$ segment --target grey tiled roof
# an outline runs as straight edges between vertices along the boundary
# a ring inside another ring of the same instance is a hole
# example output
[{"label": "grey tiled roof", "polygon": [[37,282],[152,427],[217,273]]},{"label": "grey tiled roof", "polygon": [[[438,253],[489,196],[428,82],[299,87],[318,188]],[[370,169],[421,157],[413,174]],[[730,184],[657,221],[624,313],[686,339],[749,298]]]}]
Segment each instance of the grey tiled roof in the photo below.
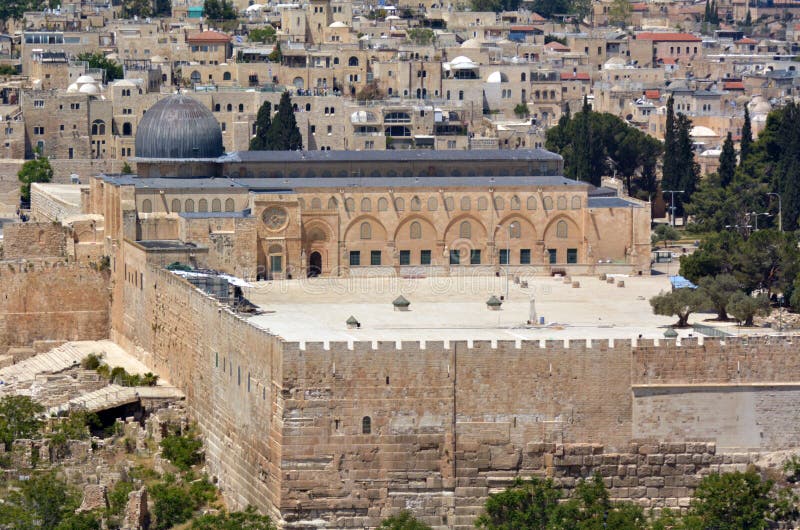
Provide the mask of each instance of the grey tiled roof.
[{"label": "grey tiled roof", "polygon": [[501,150],[412,150],[320,151],[240,151],[230,153],[219,158],[219,162],[287,162],[316,161],[338,162],[359,161],[384,161],[388,162],[423,161],[460,161],[483,160],[529,160],[533,161],[550,160],[562,160],[560,155],[541,149],[535,149]]},{"label": "grey tiled roof", "polygon": [[642,208],[643,206],[637,202],[618,197],[588,197],[588,207],[591,208]]}]

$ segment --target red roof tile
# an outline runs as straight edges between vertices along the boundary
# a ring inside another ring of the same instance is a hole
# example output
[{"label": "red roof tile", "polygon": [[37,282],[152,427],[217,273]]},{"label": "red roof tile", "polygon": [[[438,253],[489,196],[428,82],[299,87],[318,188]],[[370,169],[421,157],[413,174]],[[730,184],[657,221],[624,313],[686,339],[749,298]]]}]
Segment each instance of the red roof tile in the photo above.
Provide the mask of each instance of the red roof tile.
[{"label": "red roof tile", "polygon": [[640,3],[635,3],[631,6],[633,11],[638,12],[648,11],[647,10],[647,4],[644,2],[638,2]]},{"label": "red roof tile", "polygon": [[203,32],[192,34],[187,37],[187,42],[230,42],[231,38],[229,35],[222,33],[214,31],[203,31]]},{"label": "red roof tile", "polygon": [[701,42],[700,38],[690,34],[686,33],[648,32],[641,32],[636,35],[636,40],[649,40],[657,42]]},{"label": "red roof tile", "polygon": [[673,65],[678,63],[678,60],[674,58],[666,58],[662,59],[659,59],[659,62],[666,65]]},{"label": "red roof tile", "polygon": [[556,51],[570,51],[570,48],[556,41],[553,41],[545,45],[545,49],[546,48]]},{"label": "red roof tile", "polygon": [[726,90],[743,90],[745,89],[744,85],[742,81],[728,81],[723,83],[723,89]]},{"label": "red roof tile", "polygon": [[646,98],[655,100],[660,98],[660,91],[658,90],[653,89],[651,90],[645,90],[645,96]]},{"label": "red roof tile", "polygon": [[746,37],[745,38],[735,41],[735,44],[757,44],[758,42],[752,38]]},{"label": "red roof tile", "polygon": [[576,80],[583,81],[589,81],[590,79],[589,74],[584,72],[584,73],[579,72],[577,73],[561,72],[561,80],[564,81]]}]

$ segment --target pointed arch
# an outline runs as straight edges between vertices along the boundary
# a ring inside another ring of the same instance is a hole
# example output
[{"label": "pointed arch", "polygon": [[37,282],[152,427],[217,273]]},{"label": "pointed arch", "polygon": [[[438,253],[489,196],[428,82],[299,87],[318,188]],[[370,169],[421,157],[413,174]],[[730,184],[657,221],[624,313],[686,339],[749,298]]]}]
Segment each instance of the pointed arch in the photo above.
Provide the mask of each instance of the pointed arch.
[{"label": "pointed arch", "polygon": [[344,232],[344,241],[365,241],[361,238],[362,223],[369,223],[370,237],[370,241],[385,241],[387,238],[387,231],[385,227],[377,217],[369,214],[358,216],[351,221]]},{"label": "pointed arch", "polygon": [[[406,241],[413,239],[419,239],[434,242],[438,239],[438,234],[435,226],[426,217],[419,215],[410,215],[402,220],[394,231],[393,238],[395,242]],[[420,231],[419,237],[412,237],[412,224],[418,223]]]}]

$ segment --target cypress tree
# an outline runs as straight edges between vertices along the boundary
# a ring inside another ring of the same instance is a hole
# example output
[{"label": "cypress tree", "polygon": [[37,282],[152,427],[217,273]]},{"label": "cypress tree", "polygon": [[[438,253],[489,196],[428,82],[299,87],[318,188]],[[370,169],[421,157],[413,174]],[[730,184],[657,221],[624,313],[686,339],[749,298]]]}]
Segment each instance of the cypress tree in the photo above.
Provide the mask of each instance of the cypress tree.
[{"label": "cypress tree", "polygon": [[729,131],[723,145],[720,157],[720,166],[719,164],[718,174],[720,178],[720,183],[723,188],[727,187],[732,182],[736,166],[736,155],[731,133]]},{"label": "cypress tree", "polygon": [[690,201],[692,195],[696,189],[699,178],[699,166],[695,160],[692,140],[690,134],[692,126],[692,122],[688,117],[679,112],[677,119],[675,129],[677,155],[679,159],[678,177],[677,179],[678,189],[684,192],[676,197],[676,211],[683,215],[685,221],[685,214],[683,208],[683,204]]},{"label": "cypress tree", "polygon": [[278,107],[277,112],[269,128],[266,138],[266,150],[281,150],[285,151],[302,149],[302,136],[298,128],[291,101],[291,96],[287,90],[282,95]]},{"label": "cypress tree", "polygon": [[678,163],[677,157],[675,131],[674,98],[671,94],[667,101],[667,107],[664,142],[664,154],[662,174],[662,189],[675,190],[678,183],[677,170],[676,164]]},{"label": "cypress tree", "polygon": [[752,135],[751,122],[748,107],[745,105],[744,121],[741,132],[740,151],[740,163],[743,163],[750,152],[753,141]]},{"label": "cypress tree", "polygon": [[746,17],[744,21],[744,26],[749,29],[752,25],[752,19],[750,10],[748,10],[746,14]]},{"label": "cypress tree", "polygon": [[575,178],[580,181],[592,181],[591,168],[591,143],[590,120],[590,111],[587,98],[585,96],[583,106],[581,111],[576,117],[576,130],[574,150],[575,160]]},{"label": "cypress tree", "polygon": [[255,123],[255,135],[250,142],[250,151],[261,150],[267,150],[266,143],[267,132],[269,131],[271,123],[271,113],[272,115],[271,104],[269,101],[265,101],[261,106],[258,111]]}]

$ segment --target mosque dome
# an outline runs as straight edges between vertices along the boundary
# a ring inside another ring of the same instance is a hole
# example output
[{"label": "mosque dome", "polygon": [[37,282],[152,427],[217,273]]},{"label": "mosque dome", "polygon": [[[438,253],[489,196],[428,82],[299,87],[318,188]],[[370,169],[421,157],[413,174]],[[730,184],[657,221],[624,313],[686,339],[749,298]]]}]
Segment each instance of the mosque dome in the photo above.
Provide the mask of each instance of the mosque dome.
[{"label": "mosque dome", "polygon": [[93,77],[86,75],[82,75],[77,78],[76,82],[78,85],[85,84],[92,84],[96,83],[96,81]]},{"label": "mosque dome", "polygon": [[73,83],[69,85],[67,89],[67,93],[77,93],[79,89],[78,85],[75,83]]},{"label": "mosque dome", "polygon": [[78,90],[80,93],[92,95],[99,95],[100,91],[96,84],[88,84],[88,83],[81,86]]},{"label": "mosque dome", "polygon": [[221,131],[219,124],[211,112],[197,100],[181,94],[176,94],[160,100],[147,111],[138,125],[135,142],[136,156],[143,158],[216,158],[224,153]]}]

